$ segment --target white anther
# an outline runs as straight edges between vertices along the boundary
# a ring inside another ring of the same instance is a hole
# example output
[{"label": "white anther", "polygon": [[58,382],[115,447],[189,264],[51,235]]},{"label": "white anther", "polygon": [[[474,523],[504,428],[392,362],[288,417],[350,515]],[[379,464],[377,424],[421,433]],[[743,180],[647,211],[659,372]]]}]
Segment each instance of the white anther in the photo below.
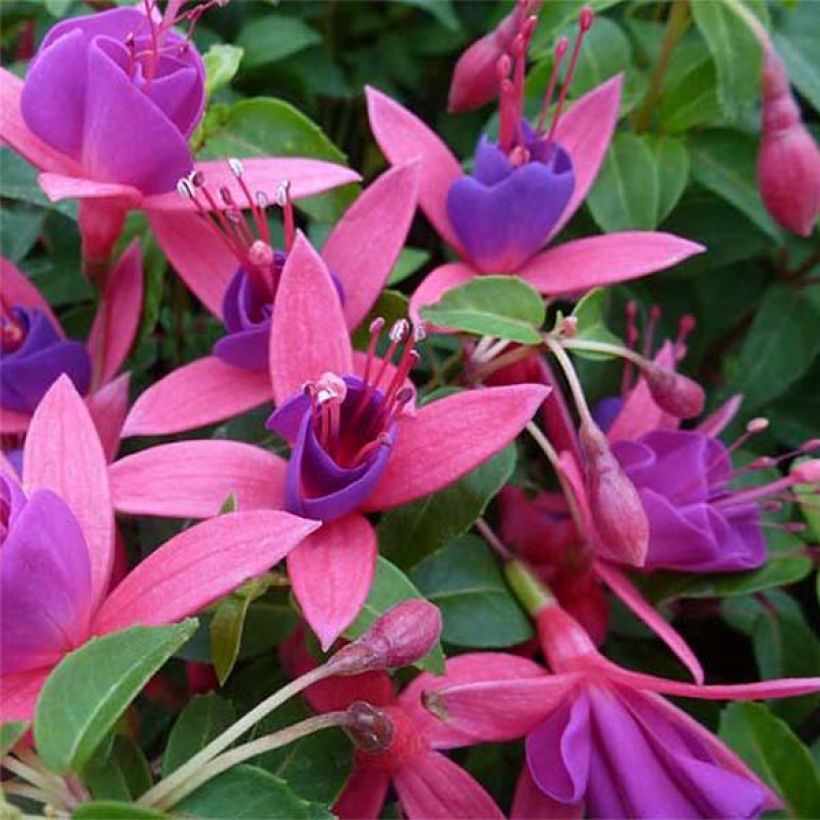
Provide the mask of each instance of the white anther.
[{"label": "white anther", "polygon": [[410,330],[410,323],[405,319],[399,319],[392,325],[389,336],[391,342],[398,343],[402,342],[408,337]]},{"label": "white anther", "polygon": [[288,204],[289,198],[289,192],[291,185],[290,181],[287,180],[280,183],[277,187],[274,194],[274,201],[279,207],[284,208]]},{"label": "white anther", "polygon": [[244,173],[244,167],[242,163],[239,159],[233,158],[229,158],[227,161],[230,169],[234,176],[238,179],[242,177]]},{"label": "white anther", "polygon": [[184,177],[177,182],[176,190],[177,190],[178,195],[184,199],[195,200],[195,192],[188,178]]}]

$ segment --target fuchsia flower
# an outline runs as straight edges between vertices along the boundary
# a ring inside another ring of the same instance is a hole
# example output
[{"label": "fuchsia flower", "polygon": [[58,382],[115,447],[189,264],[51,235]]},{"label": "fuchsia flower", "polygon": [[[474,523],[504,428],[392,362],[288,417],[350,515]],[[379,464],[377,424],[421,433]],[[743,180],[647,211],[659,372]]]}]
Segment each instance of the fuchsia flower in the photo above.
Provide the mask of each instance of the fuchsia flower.
[{"label": "fuchsia flower", "polygon": [[[204,65],[193,44],[171,28],[182,19],[195,22],[205,7],[179,13],[184,0],[169,0],[164,19],[159,19],[154,0],[146,0],[147,14],[136,8],[121,8],[61,21],[49,31],[29,68],[25,83],[0,68],[0,138],[41,171],[39,182],[50,199],[79,198],[84,259],[93,264],[105,264],[122,229],[127,210],[144,209],[164,249],[166,234],[170,247],[167,252],[173,264],[177,226],[174,215],[193,211],[193,205],[174,194],[178,180],[198,168],[217,189],[224,187],[235,200],[243,195],[234,178],[216,162],[194,163],[187,140],[200,120],[204,105]],[[270,197],[281,180],[290,179],[294,198],[307,196],[359,178],[350,170],[315,160],[261,158],[247,161],[257,183]],[[216,210],[227,210],[228,204],[218,199],[208,206]]]},{"label": "fuchsia flower", "polygon": [[[574,294],[593,287],[628,280],[675,264],[704,249],[698,244],[667,234],[655,232],[627,232],[580,239],[543,252],[539,249],[559,232],[581,204],[595,178],[618,119],[622,76],[614,77],[578,100],[564,117],[562,113],[572,71],[562,89],[553,122],[547,131],[546,116],[555,82],[550,83],[541,118],[534,128],[523,119],[525,59],[535,18],[519,16],[511,53],[499,59],[500,93],[500,122],[498,143],[482,136],[477,149],[473,175],[465,176],[454,156],[435,134],[414,115],[377,90],[366,89],[371,128],[385,156],[395,165],[417,160],[421,163],[420,206],[443,239],[456,251],[462,261],[446,264],[433,271],[417,290],[410,305],[414,314],[423,305],[436,302],[443,293],[483,273],[517,274],[542,293],[553,295]],[[582,34],[592,22],[591,11],[585,9],[581,18]],[[568,48],[563,40],[556,51],[556,66]],[[577,60],[580,36],[571,61]]]},{"label": "fuchsia flower", "polygon": [[[548,393],[541,385],[522,385],[463,392],[430,403],[411,414],[413,390],[405,380],[418,355],[414,349],[418,337],[405,321],[395,323],[385,361],[373,355],[383,322],[374,322],[368,355],[354,354],[338,293],[325,264],[299,233],[282,271],[277,296],[277,315],[270,334],[270,373],[276,409],[268,425],[293,446],[288,462],[250,445],[217,441],[183,442],[149,449],[122,460],[110,468],[116,508],[131,513],[201,517],[215,514],[225,497],[234,492],[240,507],[280,507],[323,520],[323,527],[288,557],[289,577],[303,613],[326,649],[351,622],[362,607],[371,586],[377,553],[376,534],[363,513],[399,506],[443,488],[486,460],[516,437]],[[396,368],[389,361],[399,348],[403,351]]]},{"label": "fuchsia flower", "polygon": [[135,240],[122,255],[109,276],[87,343],[68,340],[48,304],[24,275],[8,260],[0,259],[2,271],[2,346],[0,356],[0,429],[5,436],[25,433],[34,410],[59,375],[66,374],[80,394],[84,395],[109,460],[115,456],[128,403],[129,374],[117,374],[133,343],[138,327],[142,304],[143,284],[141,248]]},{"label": "fuchsia flower", "polygon": [[[270,400],[268,356],[270,329],[281,275],[293,237],[292,207],[283,188],[288,249],[284,251],[272,249],[264,210],[248,189],[246,199],[251,209],[256,230],[255,237],[235,228],[242,216],[237,208],[231,220],[214,220],[206,213],[184,217],[187,242],[175,259],[177,271],[196,294],[225,322],[228,334],[216,343],[212,355],[180,368],[147,389],[136,402],[125,424],[124,435],[158,435],[188,430],[240,414]],[[389,171],[372,184],[347,211],[325,242],[322,256],[332,274],[342,300],[347,325],[352,331],[365,317],[381,291],[403,245],[415,210],[418,181],[417,167],[409,166]],[[203,183],[185,188],[194,200],[203,204],[212,196]],[[245,185],[240,161],[230,160],[240,185]]]},{"label": "fuchsia flower", "polygon": [[666,701],[661,694],[712,700],[790,697],[820,690],[820,678],[783,679],[750,684],[702,686],[667,680],[622,669],[599,654],[582,628],[553,601],[541,606],[537,616],[539,637],[553,674],[527,675],[514,680],[505,675],[496,681],[475,681],[448,670],[447,683],[424,697],[428,707],[452,729],[479,741],[500,741],[525,736],[527,765],[519,780],[512,817],[580,816],[584,810],[593,817],[755,817],[765,810],[781,807],[780,799],[722,743],[696,721]]},{"label": "fuchsia flower", "polygon": [[0,709],[3,721],[31,718],[39,691],[52,668],[68,653],[93,637],[137,625],[157,625],[175,622],[195,612],[276,563],[319,525],[283,512],[262,511],[235,513],[213,519],[177,535],[145,559],[114,588],[109,589],[114,558],[114,522],[104,451],[87,409],[68,378],[62,375],[37,407],[26,438],[22,486],[9,474],[0,475]]},{"label": "fuchsia flower", "polygon": [[[422,706],[421,694],[447,684],[452,675],[460,681],[497,680],[506,674],[512,679],[542,673],[540,667],[524,659],[502,654],[487,653],[461,655],[446,662],[447,677],[441,678],[424,672],[398,695],[389,674],[372,672],[350,677],[332,677],[311,686],[303,693],[309,704],[318,713],[345,709],[353,703],[363,701],[377,708],[384,716],[385,727],[374,731],[368,747],[360,743],[356,752],[353,771],[332,812],[342,818],[375,818],[379,816],[390,786],[395,789],[404,814],[412,820],[427,818],[499,818],[504,817],[492,799],[470,775],[444,755],[442,751],[473,744],[475,740],[433,718]],[[318,665],[307,649],[302,633],[298,631],[281,648],[282,662],[293,676],[300,675]]]}]

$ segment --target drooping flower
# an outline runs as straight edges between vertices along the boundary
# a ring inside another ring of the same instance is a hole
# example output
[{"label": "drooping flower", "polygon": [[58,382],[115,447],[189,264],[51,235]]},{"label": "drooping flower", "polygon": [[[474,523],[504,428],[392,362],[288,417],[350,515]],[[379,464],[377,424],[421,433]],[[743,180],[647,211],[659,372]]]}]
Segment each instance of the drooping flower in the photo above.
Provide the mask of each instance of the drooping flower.
[{"label": "drooping flower", "polygon": [[[542,674],[540,667],[526,659],[500,654],[463,654],[446,662],[447,677],[441,678],[424,672],[398,695],[389,674],[375,672],[349,677],[332,677],[311,686],[305,692],[305,698],[315,711],[321,713],[345,709],[357,701],[369,703],[382,718],[379,726],[371,726],[358,737],[353,770],[346,786],[333,807],[333,812],[341,818],[375,818],[379,816],[390,787],[394,788],[403,812],[411,819],[464,817],[499,818],[503,816],[492,799],[471,776],[441,752],[471,744],[474,740],[436,720],[423,708],[420,697],[423,691],[432,691],[454,674],[460,681],[498,679],[504,675],[516,678]],[[293,676],[301,675],[318,664],[307,649],[302,631],[298,630],[279,649],[283,664]]]},{"label": "drooping flower", "polygon": [[3,341],[0,358],[0,428],[4,435],[19,437],[27,428],[33,412],[47,391],[61,374],[67,375],[79,393],[84,395],[109,459],[113,459],[119,443],[121,426],[127,410],[129,374],[117,375],[132,345],[138,328],[143,292],[142,258],[139,244],[136,240],[127,248],[114,267],[108,279],[87,343],[68,340],[48,304],[24,275],[8,260],[0,259]]},{"label": "drooping flower", "polygon": [[[215,212],[209,215],[204,206],[214,197],[204,177],[181,185],[186,196],[203,207],[199,214],[177,218],[178,225],[184,225],[184,241],[176,242],[175,266],[180,275],[209,308],[221,317],[229,333],[214,345],[213,354],[178,369],[150,387],[138,399],[125,423],[124,435],[158,435],[196,428],[239,414],[271,400],[268,360],[270,329],[283,268],[293,241],[293,213],[286,187],[281,188],[286,227],[286,249],[273,249],[263,207],[265,199],[249,190],[241,161],[229,160],[237,181],[247,191],[242,201],[250,211],[255,232],[238,227],[246,224],[238,205],[224,217]],[[393,169],[371,184],[345,214],[326,240],[322,255],[334,279],[349,329],[354,329],[368,313],[382,289],[405,240],[415,208],[418,178],[416,166]]]},{"label": "drooping flower", "polygon": [[[173,25],[184,20],[195,22],[206,6],[180,12],[184,0],[170,0],[163,18],[158,17],[155,0],[146,0],[143,8],[120,8],[62,21],[51,29],[30,66],[25,83],[6,70],[0,70],[0,139],[43,172],[38,182],[52,200],[80,199],[79,224],[83,240],[83,255],[89,271],[104,270],[129,209],[144,209],[162,245],[164,234],[175,234],[174,214],[193,212],[193,205],[175,195],[177,181],[198,168],[217,189],[224,186],[236,200],[243,194],[235,179],[215,162],[194,163],[187,140],[201,117],[204,104],[204,66],[191,41],[174,31]],[[291,180],[293,198],[301,198],[358,179],[358,175],[347,169],[317,160],[258,158],[247,162],[257,184],[270,198],[281,180]],[[225,202],[215,201],[213,209],[227,210]]]},{"label": "drooping flower", "polygon": [[[434,401],[411,413],[414,390],[405,380],[416,359],[416,337],[407,322],[398,322],[391,330],[390,345],[384,361],[374,355],[382,323],[374,322],[368,354],[354,354],[339,296],[324,262],[299,233],[283,270],[277,297],[277,317],[272,324],[270,356],[272,392],[278,408],[268,424],[294,448],[287,462],[261,449],[231,442],[182,442],[145,450],[111,466],[116,508],[131,513],[190,516],[214,515],[227,495],[236,493],[240,507],[279,507],[321,517],[324,526],[287,558],[291,584],[304,615],[326,648],[350,624],[363,605],[371,586],[377,553],[377,535],[363,513],[398,506],[435,492],[463,476],[513,440],[536,411],[548,391],[542,385],[522,385],[463,392]],[[401,348],[400,362],[394,366],[389,360]]]},{"label": "drooping flower", "polygon": [[157,625],[175,622],[195,612],[282,559],[296,544],[319,525],[283,512],[263,511],[232,513],[201,524],[170,539],[110,590],[114,550],[114,523],[104,451],[87,409],[68,378],[62,375],[48,392],[36,410],[26,438],[22,485],[12,475],[0,474],[0,715],[3,721],[31,718],[40,689],[52,668],[67,654],[93,637],[137,625]]},{"label": "drooping flower", "polygon": [[[660,232],[624,232],[572,241],[546,251],[539,250],[569,221],[584,199],[598,171],[616,125],[620,103],[621,76],[614,77],[578,100],[566,114],[562,113],[572,71],[563,86],[552,125],[546,128],[546,114],[556,82],[551,83],[540,121],[533,127],[523,119],[524,75],[527,45],[535,23],[534,17],[514,15],[518,27],[510,52],[497,61],[500,81],[500,125],[497,143],[483,135],[477,149],[473,175],[464,175],[456,159],[436,134],[402,106],[374,89],[366,89],[371,130],[392,165],[417,160],[421,163],[420,206],[443,239],[459,254],[461,261],[437,267],[424,281],[411,299],[412,316],[424,305],[436,302],[443,293],[483,273],[517,274],[543,293],[552,295],[575,294],[595,286],[624,281],[673,265],[704,248],[692,242]],[[582,34],[593,21],[588,8],[581,16]],[[556,50],[556,66],[568,49],[563,39]],[[580,37],[570,62],[577,60]]]},{"label": "drooping flower", "polygon": [[[448,726],[479,741],[504,740],[525,736],[527,765],[517,785],[521,804],[526,804],[529,815],[514,811],[512,816],[580,816],[583,811],[593,817],[752,817],[781,805],[779,799],[737,756],[700,724],[664,699],[661,694],[712,700],[787,697],[820,691],[820,678],[784,679],[741,685],[692,685],[625,670],[601,656],[578,623],[553,602],[545,602],[537,612],[539,638],[553,674],[492,682],[458,681],[455,674],[448,674],[449,683],[426,696],[426,703]],[[552,814],[533,815],[533,809],[537,806]]]}]

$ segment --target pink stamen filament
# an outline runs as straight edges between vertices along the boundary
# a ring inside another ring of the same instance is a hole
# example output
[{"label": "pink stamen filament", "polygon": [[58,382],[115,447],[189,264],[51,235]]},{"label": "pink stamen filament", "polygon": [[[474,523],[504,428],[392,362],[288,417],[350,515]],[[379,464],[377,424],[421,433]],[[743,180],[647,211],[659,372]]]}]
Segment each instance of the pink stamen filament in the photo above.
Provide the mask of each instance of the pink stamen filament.
[{"label": "pink stamen filament", "polygon": [[548,112],[551,105],[560,69],[568,49],[569,42],[566,37],[561,37],[558,41],[555,48],[554,53],[553,65],[547,89],[543,99],[541,111],[536,126],[536,132],[539,136],[543,134]]},{"label": "pink stamen filament", "polygon": [[276,201],[278,206],[282,208],[284,220],[284,232],[285,248],[288,253],[291,249],[295,238],[295,222],[293,206],[290,196],[290,181],[285,181],[278,188],[276,194]]},{"label": "pink stamen filament", "polygon": [[657,305],[653,305],[650,309],[650,314],[644,334],[643,348],[642,353],[645,358],[651,358],[653,348],[654,338],[660,318],[662,314],[661,308]]},{"label": "pink stamen filament", "polygon": [[[626,348],[631,351],[635,351],[639,335],[637,324],[637,319],[638,309],[637,304],[634,300],[630,300],[627,304],[626,309],[626,327],[625,340]],[[631,388],[633,376],[633,364],[631,360],[626,359],[622,375],[621,390],[621,396],[624,400]]]}]

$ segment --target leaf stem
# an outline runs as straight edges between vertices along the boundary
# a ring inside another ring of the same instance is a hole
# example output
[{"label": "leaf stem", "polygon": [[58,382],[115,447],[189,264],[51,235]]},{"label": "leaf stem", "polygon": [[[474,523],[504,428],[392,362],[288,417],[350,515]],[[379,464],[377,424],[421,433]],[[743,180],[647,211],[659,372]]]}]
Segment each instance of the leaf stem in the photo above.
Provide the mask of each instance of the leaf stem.
[{"label": "leaf stem", "polygon": [[474,524],[484,538],[497,553],[505,562],[512,560],[512,554],[510,551],[491,528],[483,517],[479,517]]},{"label": "leaf stem", "polygon": [[636,132],[641,133],[646,131],[650,128],[655,107],[660,96],[663,80],[669,64],[672,53],[689,25],[690,15],[688,0],[674,0],[668,18],[659,56],[650,76],[649,86],[639,109],[633,119],[633,125]]}]

